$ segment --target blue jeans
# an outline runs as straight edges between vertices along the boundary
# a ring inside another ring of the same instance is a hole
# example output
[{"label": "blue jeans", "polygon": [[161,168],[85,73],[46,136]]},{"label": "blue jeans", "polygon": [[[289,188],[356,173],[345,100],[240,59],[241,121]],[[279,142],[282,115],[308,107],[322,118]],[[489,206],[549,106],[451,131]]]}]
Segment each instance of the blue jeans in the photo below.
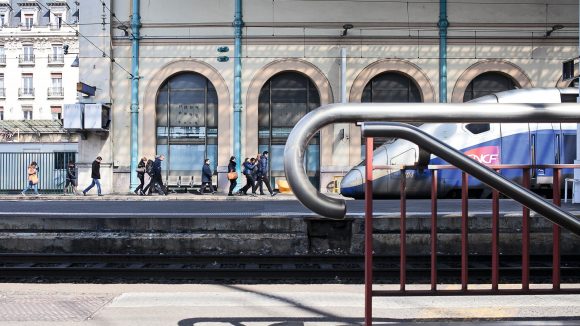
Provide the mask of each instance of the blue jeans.
[{"label": "blue jeans", "polygon": [[89,191],[90,189],[96,185],[97,187],[98,193],[100,196],[101,192],[101,186],[99,180],[100,179],[94,179],[93,177],[92,182],[83,192],[85,193]]},{"label": "blue jeans", "polygon": [[34,189],[35,194],[37,195],[39,194],[38,189],[38,184],[32,184],[30,181],[25,189],[23,189],[22,194],[24,194],[30,189]]}]

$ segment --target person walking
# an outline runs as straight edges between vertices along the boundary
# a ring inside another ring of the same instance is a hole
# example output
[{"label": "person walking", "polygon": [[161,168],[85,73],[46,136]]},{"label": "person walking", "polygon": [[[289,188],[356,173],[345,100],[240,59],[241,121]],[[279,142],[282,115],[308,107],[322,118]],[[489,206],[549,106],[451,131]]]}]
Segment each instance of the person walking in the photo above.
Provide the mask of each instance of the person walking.
[{"label": "person walking", "polygon": [[140,185],[134,190],[134,193],[138,195],[144,195],[144,191],[145,175],[146,170],[147,158],[143,156],[138,164],[136,172],[137,172],[137,176],[140,181]]},{"label": "person walking", "polygon": [[157,156],[154,162],[153,163],[153,178],[151,182],[152,182],[153,186],[157,192],[161,195],[167,196],[167,192],[163,183],[162,176],[162,169],[161,165],[165,158],[165,157],[162,153],[161,155]]},{"label": "person walking", "polygon": [[100,164],[102,160],[103,159],[99,156],[93,161],[91,169],[91,175],[92,181],[90,185],[85,189],[83,191],[83,195],[86,196],[86,193],[96,185],[97,186],[98,196],[104,196],[101,192],[100,177]]},{"label": "person walking", "polygon": [[27,168],[27,187],[20,193],[24,196],[29,189],[34,189],[35,194],[36,196],[40,196],[39,192],[38,191],[38,166],[36,162],[34,161],[33,160]]},{"label": "person walking", "polygon": [[204,164],[202,168],[202,185],[200,189],[200,194],[204,194],[205,193],[205,189],[208,185],[209,186],[211,194],[214,194],[215,192],[212,185],[212,171],[210,165],[210,160],[206,158],[204,162]]},{"label": "person walking", "polygon": [[144,173],[145,181],[146,185],[142,190],[143,195],[151,195],[152,193],[153,175],[154,177],[153,166],[153,160],[149,159],[148,159],[145,166],[145,175]]},{"label": "person walking", "polygon": [[75,161],[70,160],[67,166],[66,173],[66,182],[64,190],[64,194],[70,193],[76,196],[77,195],[79,194],[77,188],[78,183],[77,180],[77,175],[76,166],[74,162]]},{"label": "person walking", "polygon": [[257,162],[258,168],[258,180],[256,186],[260,191],[260,195],[264,195],[262,184],[265,183],[266,186],[271,196],[277,195],[272,191],[271,187],[268,173],[269,169],[269,161],[268,157],[269,153],[268,151],[264,151],[260,157],[258,163]]},{"label": "person walking", "polygon": [[246,184],[240,189],[239,194],[242,195],[247,195],[247,192],[250,188],[252,191],[252,195],[255,195],[255,189],[256,191],[255,185],[254,170],[256,166],[255,161],[256,161],[255,157],[250,159],[246,158],[243,164],[243,173],[246,178]]},{"label": "person walking", "polygon": [[236,160],[235,156],[231,156],[230,159],[228,166],[228,179],[230,182],[228,196],[233,196],[233,191],[237,184],[237,180],[238,176],[236,170],[237,163],[234,161]]}]

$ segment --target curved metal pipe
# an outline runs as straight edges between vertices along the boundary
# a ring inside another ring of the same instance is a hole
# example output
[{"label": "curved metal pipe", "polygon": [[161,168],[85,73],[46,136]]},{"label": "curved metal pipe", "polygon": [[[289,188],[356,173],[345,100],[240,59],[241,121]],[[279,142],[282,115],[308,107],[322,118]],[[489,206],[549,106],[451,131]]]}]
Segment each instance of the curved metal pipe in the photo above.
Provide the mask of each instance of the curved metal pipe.
[{"label": "curved metal pipe", "polygon": [[487,123],[498,122],[508,123],[529,122],[580,122],[580,115],[577,110],[577,104],[476,104],[472,103],[452,104],[433,104],[411,103],[394,104],[378,103],[350,103],[346,104],[332,104],[324,106],[312,111],[303,117],[292,130],[286,143],[284,154],[284,163],[286,176],[293,191],[302,204],[313,211],[323,216],[340,219],[344,218],[346,211],[345,201],[341,199],[328,197],[320,193],[309,181],[304,166],[304,154],[310,139],[322,128],[333,123],[343,122],[376,121],[421,122],[483,122]]},{"label": "curved metal pipe", "polygon": [[404,139],[414,143],[440,157],[449,163],[464,171],[488,185],[545,217],[555,223],[571,231],[580,236],[580,221],[570,214],[562,210],[558,207],[550,203],[545,201],[538,195],[505,178],[491,169],[468,157],[461,152],[433,137],[418,128],[407,124],[397,123],[364,123],[361,129],[364,137],[395,137]]}]

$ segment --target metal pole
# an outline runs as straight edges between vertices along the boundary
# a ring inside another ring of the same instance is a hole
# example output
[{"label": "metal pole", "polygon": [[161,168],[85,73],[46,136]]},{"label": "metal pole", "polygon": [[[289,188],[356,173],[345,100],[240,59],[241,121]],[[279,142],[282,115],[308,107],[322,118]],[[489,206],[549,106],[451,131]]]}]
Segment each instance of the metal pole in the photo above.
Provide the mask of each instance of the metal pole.
[{"label": "metal pole", "polygon": [[365,182],[365,325],[372,326],[372,303],[373,267],[373,258],[372,254],[373,250],[372,238],[373,232],[372,220],[373,204],[373,189],[372,185],[373,155],[373,138],[371,137],[366,138],[366,159]]},{"label": "metal pole", "polygon": [[438,24],[439,30],[440,41],[439,50],[439,103],[447,103],[447,32],[449,24],[447,17],[447,0],[440,0],[440,15]]},{"label": "metal pole", "polygon": [[131,151],[130,174],[130,191],[138,186],[138,180],[136,172],[138,161],[139,150],[138,139],[138,122],[139,100],[139,40],[140,36],[139,31],[141,26],[140,19],[140,0],[133,0],[133,4],[131,24],[132,34],[131,32],[132,44],[132,60],[131,93]]},{"label": "metal pole", "polygon": [[347,103],[347,88],[346,84],[347,76],[346,77],[347,71],[346,63],[347,61],[347,49],[345,48],[341,48],[341,103]]},{"label": "metal pole", "polygon": [[242,51],[242,31],[244,24],[242,17],[242,0],[236,0],[235,5],[235,18],[233,24],[235,31],[234,69],[234,130],[233,134],[234,154],[238,163],[237,166],[237,171],[240,176],[242,160],[241,149],[242,138],[241,121],[242,106],[241,91],[242,67],[241,59]]}]

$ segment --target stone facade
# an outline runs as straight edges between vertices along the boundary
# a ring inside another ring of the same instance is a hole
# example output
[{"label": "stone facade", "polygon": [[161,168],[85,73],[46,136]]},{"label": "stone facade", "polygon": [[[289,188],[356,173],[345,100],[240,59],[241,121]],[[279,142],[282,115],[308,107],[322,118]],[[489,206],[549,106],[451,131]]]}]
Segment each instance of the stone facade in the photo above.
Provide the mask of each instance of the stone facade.
[{"label": "stone facade", "polygon": [[[365,87],[372,78],[384,72],[395,72],[411,79],[418,89],[423,102],[439,102],[439,3],[410,0],[405,2],[333,1],[285,1],[253,0],[243,2],[242,95],[242,157],[253,156],[258,149],[258,96],[265,82],[277,73],[292,71],[308,76],[319,92],[321,105],[340,101],[341,75],[341,48],[347,51],[346,81],[348,102],[359,102]],[[461,102],[466,88],[474,78],[486,72],[495,72],[510,77],[516,87],[544,87],[567,86],[568,82],[561,81],[561,62],[578,55],[578,2],[570,0],[557,0],[548,2],[527,3],[487,1],[448,2],[447,102]],[[216,89],[219,99],[218,167],[223,171],[233,150],[233,111],[234,95],[233,32],[234,0],[141,1],[139,117],[139,155],[153,156],[155,152],[155,105],[157,91],[168,78],[180,72],[189,71],[198,73],[209,79]],[[81,61],[80,79],[98,88],[98,94],[90,100],[113,103],[112,134],[107,138],[91,136],[80,144],[82,157],[89,163],[99,154],[111,168],[109,190],[129,191],[131,79],[131,36],[124,33],[122,26],[130,27],[132,0],[104,0],[109,11],[103,10],[101,2],[82,2],[80,32],[96,44],[98,48],[81,39],[80,48],[86,59]],[[320,186],[325,192],[327,184],[361,160],[360,130],[355,125],[341,124],[322,129],[320,144]],[[231,61],[219,63],[216,59],[218,46],[229,46]],[[100,26],[101,17],[94,12],[104,13],[108,25]],[[348,23],[354,27],[346,30],[342,27]]]}]

